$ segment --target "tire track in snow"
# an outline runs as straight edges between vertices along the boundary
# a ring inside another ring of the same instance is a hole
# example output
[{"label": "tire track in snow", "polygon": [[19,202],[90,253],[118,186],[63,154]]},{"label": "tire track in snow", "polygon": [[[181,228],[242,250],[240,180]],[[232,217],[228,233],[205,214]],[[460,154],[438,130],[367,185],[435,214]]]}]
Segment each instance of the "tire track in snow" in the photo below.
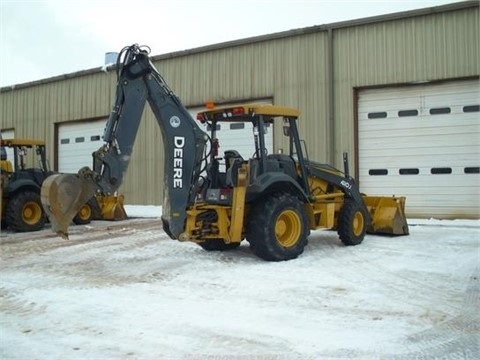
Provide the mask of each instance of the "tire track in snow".
[{"label": "tire track in snow", "polygon": [[35,313],[40,313],[45,312],[46,306],[40,305],[34,302],[22,299],[19,296],[18,291],[12,291],[6,287],[2,285],[0,288],[0,313],[4,315],[14,314],[19,315],[29,315]]},{"label": "tire track in snow", "polygon": [[395,358],[398,359],[431,358],[468,359],[476,359],[480,358],[480,316],[478,310],[480,307],[480,268],[476,268],[470,277],[469,282],[466,288],[464,299],[459,315],[441,322],[428,329],[412,335],[407,338],[405,345],[411,351]]},{"label": "tire track in snow", "polygon": [[[117,224],[101,229],[97,228],[92,231],[78,231],[73,233],[70,240],[64,240],[52,234],[36,234],[33,241],[27,234],[20,234],[18,241],[9,240],[0,242],[1,263],[0,268],[3,278],[0,290],[0,311],[4,314],[24,314],[43,311],[37,304],[23,299],[24,292],[37,289],[60,288],[100,288],[131,283],[147,283],[170,280],[175,273],[156,267],[154,262],[158,255],[155,251],[167,236],[161,229],[158,220]],[[15,277],[8,277],[11,272]],[[130,266],[133,262],[137,266]]]},{"label": "tire track in snow", "polygon": [[[463,293],[464,299],[463,303],[458,302],[452,303],[451,299],[462,295],[462,289],[457,290],[447,286],[450,290],[446,292],[441,285],[441,280],[437,282],[424,281],[419,277],[420,271],[411,271],[411,276],[405,275],[405,270],[391,269],[386,266],[381,266],[380,262],[374,259],[383,256],[384,252],[388,251],[391,258],[391,252],[396,248],[379,246],[374,242],[371,247],[364,243],[358,247],[352,247],[345,248],[330,237],[321,237],[320,242],[314,241],[309,242],[315,251],[320,251],[321,261],[337,261],[340,265],[340,270],[336,275],[353,286],[360,289],[362,283],[379,285],[390,293],[387,298],[394,299],[401,299],[402,303],[409,304],[414,312],[384,312],[375,314],[376,310],[358,309],[337,309],[341,311],[353,311],[358,317],[358,312],[362,312],[376,319],[381,320],[383,316],[393,316],[417,322],[423,322],[430,327],[426,330],[411,334],[402,344],[406,349],[406,355],[387,354],[388,356],[397,359],[428,358],[475,359],[480,358],[479,336],[480,330],[480,317],[477,313],[480,307],[479,286],[478,281],[480,275],[478,267],[470,278],[467,290]],[[424,309],[422,315],[415,315],[415,309]],[[400,254],[403,248],[399,244],[398,250]],[[454,281],[445,276],[444,280]],[[432,304],[431,310],[427,304]],[[441,278],[441,272],[437,277]]]},{"label": "tire track in snow", "polygon": [[[385,254],[385,248],[375,242],[362,244],[352,247],[346,247],[338,240],[333,236],[320,238],[318,244],[316,239],[311,242],[315,252],[321,251],[320,255],[316,254],[321,261],[337,262],[339,265],[339,270],[335,275],[354,285],[373,281],[374,284],[380,285],[386,290],[390,291],[392,299],[407,292],[416,295],[412,298],[408,299],[408,303],[413,306],[420,304],[429,303],[431,299],[443,299],[442,302],[447,307],[449,312],[457,313],[461,308],[457,305],[451,304],[447,301],[453,294],[450,293],[446,294],[444,290],[428,281],[423,281],[415,276],[416,274],[412,272],[412,276],[406,276],[402,274],[403,270],[399,271],[393,270],[385,266],[381,265],[377,259],[382,259]],[[388,252],[392,253],[392,247],[386,247]],[[397,250],[401,253],[401,247]],[[368,236],[365,241],[368,242]]]},{"label": "tire track in snow", "polygon": [[162,235],[156,231],[144,231],[131,230],[120,235],[111,237],[103,242],[89,243],[82,244],[78,247],[69,249],[60,249],[59,253],[64,260],[48,272],[55,274],[57,270],[61,272],[59,280],[68,281],[68,286],[72,286],[72,281],[78,287],[95,288],[115,286],[134,283],[147,283],[169,279],[171,275],[156,269],[155,263],[158,258],[158,244]]},{"label": "tire track in snow", "polygon": [[21,233],[9,233],[4,237],[0,238],[0,247],[2,260],[13,259],[17,261],[19,257],[32,254],[37,254],[58,248],[74,246],[86,243],[105,240],[116,235],[126,234],[136,228],[159,228],[161,234],[162,232],[160,227],[151,221],[139,220],[141,221],[129,220],[116,223],[104,222],[99,222],[93,226],[89,225],[77,226],[70,227],[70,239],[66,240],[62,239],[48,229],[43,230],[39,232]]},{"label": "tire track in snow", "polygon": [[[406,355],[388,355],[395,359],[429,358],[470,359],[480,358],[480,317],[477,312],[480,307],[479,284],[479,269],[477,268],[470,278],[470,282],[464,295],[464,304],[453,303],[449,301],[460,293],[455,290],[446,291],[436,282],[422,281],[418,274],[412,271],[412,276],[404,275],[405,271],[393,271],[382,264],[381,258],[384,250],[378,243],[368,247],[368,254],[361,248],[353,247],[347,255],[340,244],[338,248],[331,239],[322,239],[320,243],[314,246],[318,249],[322,249],[322,257],[325,253],[333,260],[342,263],[342,258],[348,257],[351,262],[353,255],[358,261],[348,265],[351,270],[345,277],[345,269],[337,274],[346,281],[355,284],[361,284],[363,275],[368,273],[368,282],[372,281],[391,293],[389,297],[393,299],[397,298],[410,305],[414,308],[423,308],[427,311],[421,317],[430,327],[426,330],[408,336],[404,344],[407,349]],[[435,309],[432,314],[425,305],[433,302],[433,309],[438,304],[442,304],[442,310]],[[385,316],[393,315],[406,317],[412,317],[412,315],[405,313],[392,314],[384,313]],[[393,251],[392,247],[384,247],[389,252]],[[406,298],[405,294],[413,294]],[[401,253],[402,246],[398,248]],[[326,244],[327,248],[321,248]]]}]

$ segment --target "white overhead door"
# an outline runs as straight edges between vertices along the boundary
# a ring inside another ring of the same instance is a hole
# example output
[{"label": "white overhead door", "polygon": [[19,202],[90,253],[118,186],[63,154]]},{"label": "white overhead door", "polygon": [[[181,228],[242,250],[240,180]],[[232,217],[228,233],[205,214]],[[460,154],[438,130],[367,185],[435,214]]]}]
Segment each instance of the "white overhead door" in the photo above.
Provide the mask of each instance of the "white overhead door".
[{"label": "white overhead door", "polygon": [[103,135],[106,119],[97,121],[76,123],[67,123],[60,125],[58,136],[58,148],[59,172],[66,173],[77,173],[79,169],[85,166],[92,167],[92,153],[100,148],[103,143]]},{"label": "white overhead door", "polygon": [[358,115],[359,176],[361,191],[373,195],[403,195],[407,197],[406,207],[407,217],[460,218],[480,218],[480,85],[478,80],[449,82],[430,85],[361,90],[359,94]]}]

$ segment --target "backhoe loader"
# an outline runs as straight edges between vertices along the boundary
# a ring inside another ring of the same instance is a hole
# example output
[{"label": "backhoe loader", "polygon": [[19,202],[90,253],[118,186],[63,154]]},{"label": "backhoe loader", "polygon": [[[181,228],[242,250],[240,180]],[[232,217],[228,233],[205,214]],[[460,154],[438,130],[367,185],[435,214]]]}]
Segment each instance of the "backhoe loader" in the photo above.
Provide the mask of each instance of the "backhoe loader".
[{"label": "backhoe loader", "polygon": [[[42,184],[48,176],[54,174],[50,169],[46,157],[45,144],[44,140],[30,139],[0,139],[0,147],[2,151],[2,156],[0,164],[1,178],[0,194],[1,198],[1,211],[0,216],[2,227],[18,232],[38,231],[44,228],[47,219],[40,198],[40,191]],[[123,195],[105,197],[95,194],[78,209],[72,220],[76,224],[89,224],[93,219],[112,220],[126,219],[126,215],[123,205]],[[7,159],[6,147],[13,150],[13,159]],[[39,164],[34,166],[34,156]],[[34,155],[29,157],[29,151]]]},{"label": "backhoe loader", "polygon": [[[117,59],[117,87],[115,101],[104,132],[104,144],[93,156],[93,168],[84,167],[76,174],[62,174],[50,176],[41,188],[42,201],[52,224],[52,230],[64,238],[68,238],[68,225],[80,206],[96,192],[107,195],[113,193],[120,185],[129,163],[138,127],[147,100],[162,132],[164,151],[164,198],[162,218],[163,229],[172,239],[195,242],[207,251],[226,250],[238,247],[243,239],[247,240],[253,253],[264,260],[277,261],[293,259],[302,254],[311,229],[336,229],[344,245],[356,245],[362,242],[366,232],[394,235],[408,234],[403,197],[369,197],[361,194],[353,178],[330,166],[309,160],[304,151],[297,127],[299,113],[297,109],[282,106],[250,104],[227,107],[212,107],[198,114],[196,122],[150,61],[149,48],[135,45],[123,48]],[[221,156],[216,131],[216,123],[223,122],[250,122],[253,126],[253,155],[246,160],[234,149],[226,149]],[[265,127],[277,121],[281,121],[284,134],[289,140],[290,148],[286,154],[268,154],[265,143]],[[209,132],[201,129],[207,123]]]}]

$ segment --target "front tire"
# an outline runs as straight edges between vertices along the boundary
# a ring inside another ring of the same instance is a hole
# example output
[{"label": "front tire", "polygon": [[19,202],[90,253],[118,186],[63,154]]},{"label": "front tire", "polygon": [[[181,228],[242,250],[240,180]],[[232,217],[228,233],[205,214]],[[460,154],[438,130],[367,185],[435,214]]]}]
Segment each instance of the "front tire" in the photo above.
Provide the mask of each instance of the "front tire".
[{"label": "front tire", "polygon": [[255,204],[252,208],[246,230],[246,237],[253,252],[259,257],[268,261],[282,261],[296,258],[303,253],[305,247],[308,241],[309,230],[307,214],[303,202],[295,196],[285,193],[275,193],[268,196]]},{"label": "front tire", "polygon": [[339,222],[338,229],[338,235],[344,245],[351,246],[358,245],[363,241],[368,225],[367,215],[363,207],[352,201],[346,200],[340,212],[338,222]]},{"label": "front tire", "polygon": [[19,193],[9,200],[7,205],[5,218],[7,226],[12,230],[18,232],[23,232],[38,231],[44,228],[46,220],[46,216],[42,207],[39,193],[29,191]]}]

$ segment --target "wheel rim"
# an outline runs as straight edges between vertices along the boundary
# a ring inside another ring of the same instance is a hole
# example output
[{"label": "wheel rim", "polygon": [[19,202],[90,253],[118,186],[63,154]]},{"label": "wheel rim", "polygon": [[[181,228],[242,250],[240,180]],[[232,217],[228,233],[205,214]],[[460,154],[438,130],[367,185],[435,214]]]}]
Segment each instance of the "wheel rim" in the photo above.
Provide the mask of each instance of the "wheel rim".
[{"label": "wheel rim", "polygon": [[277,240],[282,246],[287,247],[291,247],[297,243],[301,232],[301,221],[298,215],[295,211],[291,210],[286,210],[281,213],[277,219],[275,226],[275,232]]},{"label": "wheel rim", "polygon": [[352,229],[355,236],[359,236],[362,234],[364,227],[364,219],[363,214],[359,211],[357,211],[354,215],[352,225],[353,229]]},{"label": "wheel rim", "polygon": [[29,225],[33,225],[37,224],[40,220],[42,216],[42,209],[40,205],[35,202],[27,202],[24,206],[22,210],[22,218],[25,223]]},{"label": "wheel rim", "polygon": [[91,210],[90,206],[86,205],[83,205],[78,212],[78,217],[79,215],[80,219],[85,220],[89,219],[91,215]]}]

